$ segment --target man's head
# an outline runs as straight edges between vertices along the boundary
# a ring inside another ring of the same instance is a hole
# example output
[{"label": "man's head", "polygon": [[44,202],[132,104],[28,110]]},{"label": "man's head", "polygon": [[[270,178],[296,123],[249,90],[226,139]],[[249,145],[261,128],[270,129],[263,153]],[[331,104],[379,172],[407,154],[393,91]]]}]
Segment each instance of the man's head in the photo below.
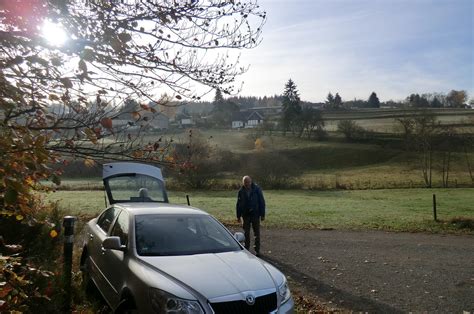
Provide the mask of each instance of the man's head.
[{"label": "man's head", "polygon": [[252,180],[250,176],[247,175],[243,177],[242,180],[243,185],[246,189],[250,189],[252,182]]}]

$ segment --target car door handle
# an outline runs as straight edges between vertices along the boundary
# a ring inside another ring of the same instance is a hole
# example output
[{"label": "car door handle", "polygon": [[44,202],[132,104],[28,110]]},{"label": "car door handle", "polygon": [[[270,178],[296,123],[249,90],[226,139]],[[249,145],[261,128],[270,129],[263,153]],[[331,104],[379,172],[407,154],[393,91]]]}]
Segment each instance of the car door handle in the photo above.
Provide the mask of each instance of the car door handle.
[{"label": "car door handle", "polygon": [[94,236],[93,234],[89,234],[89,240],[93,240]]},{"label": "car door handle", "polygon": [[102,245],[101,250],[102,254],[105,254],[106,252],[106,250]]}]

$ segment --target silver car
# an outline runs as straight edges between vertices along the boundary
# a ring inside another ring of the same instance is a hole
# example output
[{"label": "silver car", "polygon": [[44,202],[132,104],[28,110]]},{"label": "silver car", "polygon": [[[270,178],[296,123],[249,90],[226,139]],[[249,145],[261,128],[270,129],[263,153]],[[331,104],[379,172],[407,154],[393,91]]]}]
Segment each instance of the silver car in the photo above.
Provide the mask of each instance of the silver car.
[{"label": "silver car", "polygon": [[231,234],[221,223],[204,211],[187,206],[168,204],[160,168],[134,163],[113,163],[104,166],[104,182],[110,206],[86,225],[81,263],[84,280],[94,283],[112,309],[117,312],[158,313],[292,313],[294,305],[285,276],[273,266],[249,253],[240,243],[244,238],[242,233]]}]

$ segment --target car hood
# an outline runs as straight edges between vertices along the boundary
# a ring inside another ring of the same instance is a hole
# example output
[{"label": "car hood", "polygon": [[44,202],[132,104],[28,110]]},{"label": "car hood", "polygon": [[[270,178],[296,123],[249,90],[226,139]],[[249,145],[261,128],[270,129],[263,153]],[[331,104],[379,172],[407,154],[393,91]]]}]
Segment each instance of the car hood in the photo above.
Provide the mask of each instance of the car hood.
[{"label": "car hood", "polygon": [[231,252],[212,254],[202,254],[182,256],[139,257],[142,261],[177,279],[197,291],[208,299],[237,294],[247,291],[253,291],[269,289],[275,289],[275,283],[267,268],[263,265],[262,261],[245,251],[239,251],[235,252]]}]

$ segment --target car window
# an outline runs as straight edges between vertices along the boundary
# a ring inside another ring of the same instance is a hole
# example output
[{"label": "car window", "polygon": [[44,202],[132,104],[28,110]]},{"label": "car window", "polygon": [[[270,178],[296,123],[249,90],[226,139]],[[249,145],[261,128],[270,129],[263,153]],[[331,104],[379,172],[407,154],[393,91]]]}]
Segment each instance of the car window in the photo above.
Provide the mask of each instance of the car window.
[{"label": "car window", "polygon": [[223,232],[225,232],[222,228],[218,228],[217,229],[216,224],[215,224],[206,223],[202,224],[204,229],[204,233],[208,236],[216,240],[217,241],[222,241],[224,234],[223,236]]},{"label": "car window", "polygon": [[165,202],[167,201],[165,189],[163,181],[162,181],[150,176],[138,174],[126,174],[117,176],[106,179],[106,185],[110,191],[111,202]]},{"label": "car window", "polygon": [[135,230],[137,251],[139,255],[154,256],[188,255],[225,252],[241,250],[241,248],[237,242],[227,230],[211,216],[205,215],[139,215],[135,217]]},{"label": "car window", "polygon": [[110,235],[112,236],[116,236],[120,237],[121,243],[123,245],[128,245],[128,241],[129,221],[129,217],[128,213],[124,210],[122,210],[117,219],[113,227]]},{"label": "car window", "polygon": [[118,212],[118,211],[115,207],[111,207],[104,211],[98,219],[97,224],[105,233],[107,233],[110,227]]}]

